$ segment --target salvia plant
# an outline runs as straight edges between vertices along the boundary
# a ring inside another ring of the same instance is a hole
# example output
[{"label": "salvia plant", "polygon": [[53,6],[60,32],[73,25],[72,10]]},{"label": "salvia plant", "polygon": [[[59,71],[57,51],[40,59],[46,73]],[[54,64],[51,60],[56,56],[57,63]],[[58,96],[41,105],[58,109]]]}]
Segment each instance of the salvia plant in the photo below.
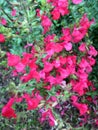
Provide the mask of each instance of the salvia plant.
[{"label": "salvia plant", "polygon": [[[1,48],[7,47],[7,53],[2,52],[6,56],[7,68],[10,72],[12,77],[16,78],[16,81],[10,82],[7,89],[10,93],[9,97],[6,104],[2,108],[1,116],[8,119],[6,120],[14,120],[14,124],[23,116],[22,113],[28,115],[28,111],[33,115],[36,115],[36,119],[32,116],[32,121],[37,119],[41,125],[47,123],[51,128],[62,129],[63,125],[67,129],[81,128],[85,130],[85,125],[97,127],[98,125],[98,111],[97,107],[98,103],[97,99],[98,99],[96,92],[97,90],[90,76],[93,71],[93,66],[95,65],[98,52],[95,48],[89,36],[89,31],[96,23],[95,19],[91,17],[90,12],[86,11],[85,6],[86,2],[82,0],[20,0],[22,1],[16,0],[5,1],[1,0],[0,5],[0,42]],[[27,127],[28,130],[32,127]],[[35,128],[39,130],[38,126]]]}]

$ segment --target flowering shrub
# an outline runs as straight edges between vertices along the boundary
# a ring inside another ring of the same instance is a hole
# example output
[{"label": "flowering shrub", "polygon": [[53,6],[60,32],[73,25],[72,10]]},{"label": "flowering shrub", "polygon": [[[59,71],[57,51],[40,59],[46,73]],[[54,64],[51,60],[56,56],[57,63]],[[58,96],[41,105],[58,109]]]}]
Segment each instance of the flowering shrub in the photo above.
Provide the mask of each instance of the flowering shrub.
[{"label": "flowering shrub", "polygon": [[[90,20],[88,19],[87,14],[83,14],[82,18],[77,22],[69,26],[61,27],[61,30],[59,29],[60,32],[56,33],[53,30],[55,26],[54,23],[70,14],[70,8],[69,10],[70,5],[77,4],[81,4],[83,0],[73,0],[69,2],[68,0],[50,0],[46,1],[42,1],[42,5],[47,7],[49,11],[46,11],[42,8],[38,9],[38,5],[36,11],[36,18],[39,20],[43,30],[40,35],[39,39],[37,42],[37,37],[33,37],[33,43],[28,43],[24,45],[24,49],[22,49],[23,53],[19,55],[17,54],[12,54],[12,52],[7,52],[7,65],[12,69],[12,73],[13,77],[18,77],[20,81],[19,82],[6,105],[2,109],[2,116],[9,118],[18,118],[18,115],[14,106],[18,103],[19,104],[26,103],[25,111],[32,110],[38,110],[39,116],[39,122],[42,123],[45,121],[47,121],[51,127],[55,126],[59,124],[59,117],[56,111],[57,108],[62,120],[62,116],[66,113],[73,108],[77,112],[76,116],[79,120],[75,127],[77,126],[79,127],[84,125],[88,122],[90,115],[92,111],[91,107],[88,101],[90,101],[94,104],[97,104],[96,100],[88,96],[89,91],[95,91],[96,89],[93,84],[89,77],[89,76],[92,71],[94,65],[95,65],[96,61],[95,57],[96,57],[98,53],[94,46],[89,42],[84,39],[88,38],[88,31],[92,24],[94,24],[94,19]],[[13,8],[11,12],[11,17],[17,17],[17,9]],[[5,18],[1,18],[1,24],[6,27],[7,22]],[[0,34],[0,43],[5,42],[5,38],[3,34]],[[98,120],[94,116],[95,121],[93,122],[97,125]],[[22,33],[18,32],[16,33],[21,36],[23,33],[25,37],[25,32]],[[65,104],[64,108],[61,112],[60,108]],[[41,45],[36,43],[39,42],[43,43]],[[69,119],[65,121],[67,125]],[[28,24],[26,20],[26,28]],[[67,106],[71,104],[71,108]],[[71,115],[72,121],[73,119],[73,115]],[[23,23],[21,22],[21,23],[23,27]],[[30,42],[32,38],[30,38]],[[62,104],[61,106],[60,101]],[[31,11],[31,9],[28,10]]]}]

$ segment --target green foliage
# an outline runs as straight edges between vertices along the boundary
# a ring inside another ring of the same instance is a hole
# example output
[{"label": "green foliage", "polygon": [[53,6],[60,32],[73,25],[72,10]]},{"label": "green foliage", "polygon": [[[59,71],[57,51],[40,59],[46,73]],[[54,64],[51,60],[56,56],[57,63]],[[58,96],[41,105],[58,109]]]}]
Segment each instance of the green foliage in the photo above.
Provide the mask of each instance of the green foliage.
[{"label": "green foliage", "polygon": [[[4,17],[7,21],[7,25],[4,27],[1,26],[0,29],[0,31],[2,34],[3,32],[6,37],[6,45],[8,46],[12,53],[17,54],[22,54],[23,50],[24,52],[23,46],[27,44],[28,43],[36,44],[43,39],[42,34],[42,28],[40,24],[40,19],[35,16],[36,14],[36,10],[37,6],[38,6],[36,2],[33,2],[29,0],[27,1],[23,0],[19,1],[11,0],[12,1],[4,0],[4,1],[2,0],[0,3],[0,13],[1,17]],[[11,16],[11,12],[14,7],[15,7],[16,11],[17,9],[16,15],[15,17]]]}]

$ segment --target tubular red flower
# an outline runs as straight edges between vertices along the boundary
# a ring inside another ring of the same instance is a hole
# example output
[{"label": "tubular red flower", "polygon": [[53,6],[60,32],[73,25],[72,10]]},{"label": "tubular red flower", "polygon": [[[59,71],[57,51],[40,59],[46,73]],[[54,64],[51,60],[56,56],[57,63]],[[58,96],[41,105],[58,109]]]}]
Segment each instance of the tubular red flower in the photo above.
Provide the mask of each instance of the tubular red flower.
[{"label": "tubular red flower", "polygon": [[1,23],[2,25],[6,25],[7,23],[6,19],[5,18],[1,18]]},{"label": "tubular red flower", "polygon": [[44,30],[43,34],[44,32],[44,34],[49,31],[50,27],[52,26],[52,22],[51,21],[46,15],[42,15],[41,18],[41,22],[42,20],[41,25],[43,26]]},{"label": "tubular red flower", "polygon": [[7,54],[8,66],[13,66],[17,65],[20,61],[20,56],[14,54],[8,53]]},{"label": "tubular red flower", "polygon": [[5,36],[4,35],[0,33],[0,43],[4,43],[5,41]]},{"label": "tubular red flower", "polygon": [[16,9],[12,9],[11,14],[12,16],[16,16],[16,12],[17,13]]},{"label": "tubular red flower", "polygon": [[17,116],[15,113],[15,111],[12,107],[13,103],[15,102],[15,98],[11,98],[8,102],[2,109],[2,114],[4,117],[11,118],[16,118]]}]

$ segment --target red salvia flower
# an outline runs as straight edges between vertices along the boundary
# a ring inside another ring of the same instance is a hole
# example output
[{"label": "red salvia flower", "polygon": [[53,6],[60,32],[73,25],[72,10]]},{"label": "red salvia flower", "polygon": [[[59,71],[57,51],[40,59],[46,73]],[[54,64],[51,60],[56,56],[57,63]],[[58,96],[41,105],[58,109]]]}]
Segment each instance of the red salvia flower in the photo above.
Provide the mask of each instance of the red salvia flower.
[{"label": "red salvia flower", "polygon": [[13,104],[15,100],[14,98],[11,98],[8,102],[3,108],[2,110],[2,114],[4,117],[11,118],[16,118],[17,117],[15,113],[15,111],[12,107]]},{"label": "red salvia flower", "polygon": [[1,18],[1,23],[2,25],[6,25],[7,23],[6,19],[5,18]]},{"label": "red salvia flower", "polygon": [[14,54],[8,53],[7,54],[8,66],[13,66],[17,65],[20,61],[20,56]]},{"label": "red salvia flower", "polygon": [[4,43],[5,41],[5,36],[2,34],[0,34],[0,43]]}]

